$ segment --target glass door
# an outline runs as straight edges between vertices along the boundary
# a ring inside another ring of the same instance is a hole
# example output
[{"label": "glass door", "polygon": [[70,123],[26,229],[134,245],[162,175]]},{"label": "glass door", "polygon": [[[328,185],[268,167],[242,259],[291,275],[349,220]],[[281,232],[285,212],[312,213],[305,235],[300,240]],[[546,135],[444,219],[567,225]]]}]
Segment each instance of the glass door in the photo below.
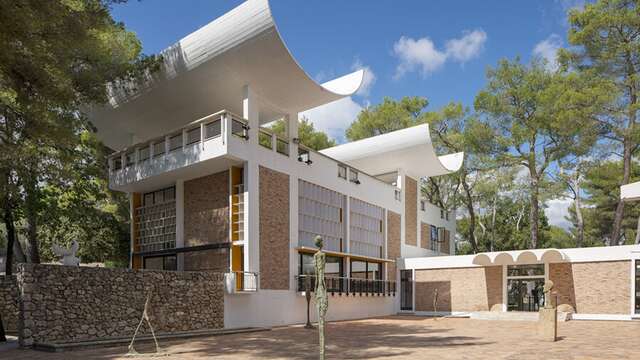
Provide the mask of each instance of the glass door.
[{"label": "glass door", "polygon": [[544,297],[543,288],[545,280],[545,268],[544,264],[529,264],[525,265],[511,265],[507,267],[507,288],[506,286],[508,304],[506,309],[510,311],[537,312],[540,308],[544,306]]},{"label": "glass door", "polygon": [[401,281],[400,285],[401,305],[401,310],[413,310],[413,291],[412,270],[401,270],[400,273]]},{"label": "glass door", "polygon": [[640,314],[640,260],[636,260],[635,263],[635,312],[636,314]]}]

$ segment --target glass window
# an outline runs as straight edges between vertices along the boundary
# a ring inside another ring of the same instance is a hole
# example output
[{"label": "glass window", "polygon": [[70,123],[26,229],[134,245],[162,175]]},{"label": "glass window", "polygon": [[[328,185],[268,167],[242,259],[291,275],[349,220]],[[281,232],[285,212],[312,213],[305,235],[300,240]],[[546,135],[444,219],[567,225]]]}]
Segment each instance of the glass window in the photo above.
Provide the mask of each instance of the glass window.
[{"label": "glass window", "polygon": [[445,215],[444,217],[444,210],[441,209],[440,211],[440,215],[441,219],[444,219]]},{"label": "glass window", "polygon": [[352,169],[350,169],[349,172],[349,181],[353,182],[357,184],[361,183],[360,182],[358,178],[358,172]]},{"label": "glass window", "polygon": [[449,219],[449,211],[446,211],[445,213],[445,217],[448,222]]},{"label": "glass window", "polygon": [[221,120],[216,120],[216,121],[209,123],[205,125],[205,138],[207,139],[219,136],[221,135]]},{"label": "glass window", "polygon": [[126,159],[126,166],[129,166],[134,164],[135,160],[135,154],[133,150],[125,155]]},{"label": "glass window", "polygon": [[350,278],[361,279],[367,279],[382,280],[382,264],[380,263],[356,260],[351,260],[350,265]]},{"label": "glass window", "polygon": [[145,146],[144,146],[139,149],[139,153],[140,161],[144,161],[150,158],[150,149],[148,145]]},{"label": "glass window", "polygon": [[431,241],[430,242],[430,248],[432,251],[436,251],[437,250],[438,234],[438,229],[436,226],[432,225],[430,227],[431,236],[430,237]]},{"label": "glass window", "polygon": [[169,151],[173,151],[178,149],[182,147],[182,133],[181,133],[173,135],[169,139]]},{"label": "glass window", "polygon": [[423,200],[420,201],[421,211],[425,211],[426,207],[425,201]]},{"label": "glass window", "polygon": [[343,165],[338,165],[338,177],[346,180],[347,178],[347,167]]},{"label": "glass window", "polygon": [[507,269],[507,276],[544,276],[544,264],[529,264],[525,265],[509,265]]},{"label": "glass window", "polygon": [[[342,258],[338,257],[330,256],[326,256],[325,277],[343,277],[344,273],[343,268],[343,263]],[[299,275],[310,274],[315,274],[314,260],[312,254],[300,253],[300,262]]]},{"label": "glass window", "polygon": [[395,200],[400,201],[401,201],[401,191],[396,189],[395,191],[394,189],[394,194]]},{"label": "glass window", "polygon": [[199,142],[200,140],[200,127],[196,127],[191,129],[187,131],[187,145],[193,144]]},{"label": "glass window", "polygon": [[165,140],[163,139],[153,143],[153,156],[156,157],[163,155],[165,152]]}]

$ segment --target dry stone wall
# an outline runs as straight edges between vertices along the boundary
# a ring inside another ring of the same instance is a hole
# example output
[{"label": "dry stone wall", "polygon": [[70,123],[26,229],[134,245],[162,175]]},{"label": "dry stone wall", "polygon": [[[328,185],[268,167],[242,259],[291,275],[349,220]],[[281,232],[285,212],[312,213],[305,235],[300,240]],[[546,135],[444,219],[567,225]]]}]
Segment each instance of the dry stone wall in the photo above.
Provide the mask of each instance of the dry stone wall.
[{"label": "dry stone wall", "polygon": [[[151,294],[149,315],[155,331],[161,333],[224,328],[224,313],[223,275],[215,272],[182,272],[95,268],[32,264],[21,264],[18,275],[19,303],[20,313],[18,323],[19,338],[22,346],[31,346],[35,343],[55,344],[132,336],[142,314],[147,294]],[[146,323],[142,328],[143,333],[148,333]]]},{"label": "dry stone wall", "polygon": [[0,275],[0,311],[5,331],[10,332],[14,332],[17,330],[18,308],[18,293],[17,280],[15,275],[5,276],[7,275]]}]

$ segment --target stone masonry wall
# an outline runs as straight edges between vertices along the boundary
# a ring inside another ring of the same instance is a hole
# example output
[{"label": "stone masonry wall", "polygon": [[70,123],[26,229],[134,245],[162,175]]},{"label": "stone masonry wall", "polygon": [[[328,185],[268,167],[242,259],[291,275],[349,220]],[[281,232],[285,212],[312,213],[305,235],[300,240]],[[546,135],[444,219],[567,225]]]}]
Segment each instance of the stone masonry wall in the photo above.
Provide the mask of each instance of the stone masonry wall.
[{"label": "stone masonry wall", "polygon": [[447,312],[456,311],[502,311],[502,266],[491,266],[488,267],[415,270],[415,311],[434,311],[433,301],[436,288],[438,291],[437,311]]},{"label": "stone masonry wall", "polygon": [[417,246],[417,201],[417,181],[409,177],[405,177],[405,244],[410,245]]},{"label": "stone masonry wall", "polygon": [[17,331],[18,307],[18,293],[17,280],[15,275],[8,276],[4,275],[0,275],[0,314],[2,315],[2,319],[5,331],[9,332],[13,332]]},{"label": "stone masonry wall", "polygon": [[259,166],[259,225],[260,243],[259,247],[260,257],[260,285],[261,289],[288,290],[290,282],[289,262],[290,244],[290,198],[289,175]]},{"label": "stone masonry wall", "polygon": [[425,249],[430,249],[431,235],[431,233],[430,224],[425,223],[421,221],[421,230],[420,243],[420,247],[424,248]]},{"label": "stone masonry wall", "polygon": [[[149,313],[154,329],[157,333],[224,328],[224,312],[223,274],[211,272],[186,272],[152,271],[61,266],[57,265],[21,264],[18,278],[20,315],[18,322],[18,331],[21,346],[29,347],[36,343],[61,343],[113,338],[131,337],[142,315],[147,294],[151,294]],[[149,332],[145,323],[141,329],[144,333]]]},{"label": "stone masonry wall", "polygon": [[[387,258],[396,261],[400,258],[401,254],[401,215],[391,211],[387,211]],[[387,263],[387,280],[396,280],[396,263]]]},{"label": "stone masonry wall", "polygon": [[567,263],[553,263],[549,265],[549,279],[554,282],[554,290],[558,295],[558,305],[571,306],[576,313],[593,314],[629,314],[631,305],[630,265],[630,261],[611,261],[607,262]]}]

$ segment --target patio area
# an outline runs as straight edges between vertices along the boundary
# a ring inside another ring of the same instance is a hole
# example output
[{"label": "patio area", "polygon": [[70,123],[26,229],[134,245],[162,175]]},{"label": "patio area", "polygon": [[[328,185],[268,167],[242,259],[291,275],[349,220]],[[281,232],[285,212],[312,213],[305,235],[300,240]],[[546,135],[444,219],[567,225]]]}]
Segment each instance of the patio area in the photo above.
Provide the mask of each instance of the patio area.
[{"label": "patio area", "polygon": [[[535,322],[515,321],[489,321],[454,318],[431,318],[407,316],[394,316],[382,318],[330,323],[328,330],[328,359],[366,359],[383,358],[406,359],[427,358],[452,359],[640,359],[640,347],[637,342],[640,335],[640,322],[586,321],[572,321],[559,323],[559,341],[550,343],[537,340],[535,334]],[[297,326],[279,328],[264,332],[197,338],[186,340],[164,342],[160,344],[167,354],[156,356],[148,355],[144,358],[197,359],[213,358],[220,359],[317,359],[317,333]],[[128,350],[124,347],[79,350],[60,353],[50,353],[28,350],[10,349],[0,350],[0,358],[13,359],[122,359]],[[140,353],[154,349],[149,342],[135,347]]]}]

